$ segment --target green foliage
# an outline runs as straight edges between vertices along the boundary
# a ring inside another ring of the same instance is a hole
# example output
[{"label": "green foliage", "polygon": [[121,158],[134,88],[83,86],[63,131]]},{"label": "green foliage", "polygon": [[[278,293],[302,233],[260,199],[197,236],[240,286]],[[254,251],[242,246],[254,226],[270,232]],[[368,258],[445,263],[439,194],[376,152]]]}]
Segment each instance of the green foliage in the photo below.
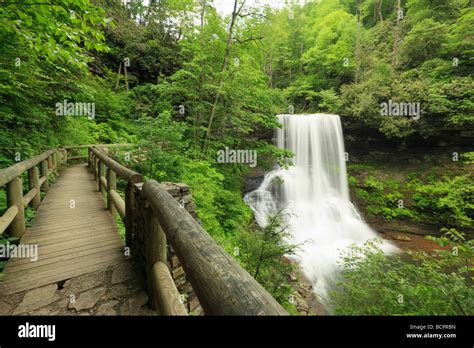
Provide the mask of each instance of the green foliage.
[{"label": "green foliage", "polygon": [[298,246],[289,244],[285,240],[289,235],[287,228],[283,223],[284,213],[281,211],[274,216],[269,217],[268,224],[265,228],[245,231],[239,236],[238,241],[239,249],[238,258],[247,271],[268,291],[281,304],[290,310],[294,307],[289,301],[289,297],[294,290],[288,280],[294,267],[291,263],[284,259],[285,255],[292,255]]},{"label": "green foliage", "polygon": [[[6,2],[0,9],[0,38],[5,49],[0,53],[0,97],[2,101],[0,108],[0,146],[2,153],[0,161],[6,164],[12,164],[15,152],[20,152],[23,159],[36,155],[45,149],[60,145],[121,141],[128,137],[122,118],[127,114],[130,103],[125,95],[111,92],[106,82],[90,73],[87,66],[95,61],[91,52],[107,52],[103,30],[112,19],[104,17],[105,11],[86,0],[77,1],[61,0],[52,5],[36,3]],[[92,120],[75,116],[59,116],[55,114],[55,105],[65,100],[76,102],[88,102],[96,104],[96,119]]]},{"label": "green foliage", "polygon": [[474,152],[467,152],[462,155],[465,165],[466,164],[474,164]]},{"label": "green foliage", "polygon": [[[472,230],[474,226],[473,222],[474,216],[473,178],[468,169],[458,168],[459,174],[445,172],[441,175],[439,167],[432,167],[424,172],[411,172],[401,176],[397,170],[388,172],[386,167],[349,165],[349,172],[356,176],[349,176],[349,182],[354,188],[354,192],[363,204],[368,214],[375,215],[382,215],[388,220],[400,218],[406,218],[416,222],[422,221],[439,226],[447,226]],[[465,153],[462,157],[468,159],[464,165],[469,165],[470,153]],[[397,178],[395,179],[387,179],[387,174]]]},{"label": "green foliage", "polygon": [[184,129],[184,125],[173,121],[170,118],[169,112],[164,112],[159,114],[156,118],[147,117],[143,117],[137,120],[138,126],[138,135],[139,139],[138,143],[141,147],[143,152],[146,157],[146,160],[138,164],[138,171],[150,178],[153,178],[159,181],[175,181],[179,179],[183,170],[182,163],[183,163],[182,152],[185,144],[182,141],[182,136]]},{"label": "green foliage", "polygon": [[383,181],[374,176],[368,176],[365,180],[363,184],[356,188],[356,194],[366,205],[367,212],[372,215],[382,215],[388,220],[396,218],[402,218],[413,217],[413,212],[402,204],[404,195],[400,191],[400,187],[398,182],[391,179]]},{"label": "green foliage", "polygon": [[416,203],[416,208],[425,219],[433,222],[446,224],[452,226],[473,228],[474,214],[474,181],[472,175],[460,175],[462,176],[447,177],[431,183],[417,186],[413,195],[413,198]]},{"label": "green foliage", "polygon": [[193,196],[198,208],[197,212],[199,217],[202,222],[203,226],[214,238],[223,237],[225,233],[221,226],[217,217],[223,213],[222,206],[217,204],[222,188],[223,175],[219,173],[206,162],[197,160],[195,161],[189,161],[185,164],[187,169],[183,175],[183,179],[191,188]]},{"label": "green foliage", "polygon": [[[267,44],[277,53],[269,55],[270,75],[274,84],[284,89],[284,95],[297,112],[327,112],[340,113],[349,121],[360,127],[368,127],[378,130],[387,137],[401,140],[417,134],[426,138],[442,134],[451,127],[472,126],[474,104],[472,70],[474,61],[472,57],[473,45],[474,10],[467,0],[431,1],[401,1],[403,18],[397,22],[398,10],[395,1],[370,1],[341,0],[313,2],[302,5],[289,5],[294,16],[289,16],[288,10],[277,11],[270,19],[272,23],[265,25],[274,31],[271,44]],[[416,122],[407,117],[387,117],[380,114],[381,104],[389,101],[420,103],[421,119]]]},{"label": "green foliage", "polygon": [[[387,138],[404,139],[416,134],[427,138],[440,135],[447,129],[466,129],[473,124],[473,46],[474,10],[467,0],[430,1],[426,0],[402,0],[406,16],[399,24],[395,2],[380,1],[378,9],[372,0],[325,0],[299,5],[292,3],[282,8],[261,7],[253,8],[239,0],[240,13],[223,18],[209,2],[190,0],[151,1],[147,3],[100,0],[58,0],[51,4],[6,0],[0,8],[0,99],[0,166],[12,165],[17,151],[24,160],[50,147],[91,143],[134,142],[141,150],[133,154],[135,169],[150,179],[189,183],[204,228],[230,253],[237,244],[242,248],[241,262],[286,308],[290,289],[287,279],[291,266],[282,261],[282,255],[291,251],[282,243],[285,233],[278,218],[264,231],[247,229],[252,214],[241,198],[244,176],[254,170],[243,164],[216,164],[216,151],[223,148],[257,150],[259,171],[268,170],[277,162],[283,166],[289,165],[292,154],[269,144],[269,130],[279,127],[275,114],[288,112],[289,104],[297,111],[340,113],[349,121],[381,131]],[[363,178],[350,175],[349,182],[371,214],[380,214],[387,219],[402,218],[421,219],[449,227],[472,228],[473,216],[472,175],[452,175],[441,178],[434,172],[427,176],[412,176],[406,184],[373,175]],[[409,118],[380,116],[380,104],[389,100],[421,103],[422,118],[415,122]],[[95,103],[95,119],[55,115],[55,104],[64,101]],[[466,165],[472,164],[472,156],[466,153],[463,158]],[[401,199],[405,200],[405,207],[398,206]],[[34,213],[27,209],[27,219]]]},{"label": "green foliage", "polygon": [[339,289],[331,294],[335,314],[354,315],[472,315],[474,311],[474,290],[468,280],[468,268],[472,270],[472,266],[466,266],[472,262],[473,250],[472,242],[461,240],[452,239],[450,235],[445,234],[439,241],[449,240],[452,245],[465,251],[467,253],[454,255],[448,251],[435,256],[424,253],[412,253],[412,260],[406,260],[399,255],[386,256],[380,248],[381,241],[374,240],[366,242],[362,247],[355,246],[348,250],[343,257],[343,281],[339,282]]}]

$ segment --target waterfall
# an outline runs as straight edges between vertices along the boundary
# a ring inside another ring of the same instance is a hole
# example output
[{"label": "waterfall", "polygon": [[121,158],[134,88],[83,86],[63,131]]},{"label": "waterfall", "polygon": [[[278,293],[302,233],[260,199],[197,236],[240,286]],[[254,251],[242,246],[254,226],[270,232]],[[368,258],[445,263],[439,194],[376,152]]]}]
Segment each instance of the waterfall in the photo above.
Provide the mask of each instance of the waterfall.
[{"label": "waterfall", "polygon": [[[365,223],[355,207],[350,201],[344,153],[344,144],[340,119],[338,115],[322,114],[306,114],[302,115],[277,115],[282,127],[276,131],[277,146],[294,152],[293,165],[286,169],[277,168],[266,175],[262,183],[258,189],[247,194],[244,199],[254,212],[257,223],[262,227],[266,226],[268,215],[275,215],[278,210],[283,208],[291,237],[287,242],[302,245],[294,257],[313,286],[314,291],[324,299],[327,299],[328,291],[333,288],[340,275],[340,251],[353,244],[361,244],[376,237],[376,233]],[[383,247],[385,251],[396,250],[390,243],[384,243]]]}]

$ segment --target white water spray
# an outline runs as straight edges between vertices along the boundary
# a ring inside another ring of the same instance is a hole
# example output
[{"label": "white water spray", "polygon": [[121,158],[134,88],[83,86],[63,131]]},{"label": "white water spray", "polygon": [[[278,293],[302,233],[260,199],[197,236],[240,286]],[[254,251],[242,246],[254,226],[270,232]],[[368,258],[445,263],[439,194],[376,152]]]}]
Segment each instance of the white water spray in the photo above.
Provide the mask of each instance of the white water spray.
[{"label": "white water spray", "polygon": [[[365,223],[350,200],[347,179],[342,130],[339,116],[326,114],[307,114],[303,115],[277,115],[283,128],[277,130],[277,146],[294,152],[293,165],[288,169],[277,169],[267,174],[259,188],[245,196],[245,201],[251,207],[260,226],[266,226],[268,215],[275,215],[282,208],[286,213],[291,239],[287,242],[295,244],[303,243],[295,257],[309,281],[313,284],[314,291],[324,299],[339,277],[340,251],[355,243],[360,244],[376,237],[376,233]],[[382,247],[385,251],[396,250],[390,243],[384,243]]]}]

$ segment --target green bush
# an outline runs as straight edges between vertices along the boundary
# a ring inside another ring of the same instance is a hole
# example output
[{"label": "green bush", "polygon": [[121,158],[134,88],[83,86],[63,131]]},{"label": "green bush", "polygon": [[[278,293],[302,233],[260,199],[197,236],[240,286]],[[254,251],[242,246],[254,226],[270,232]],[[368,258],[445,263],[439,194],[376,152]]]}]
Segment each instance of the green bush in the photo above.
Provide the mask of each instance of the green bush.
[{"label": "green bush", "polygon": [[339,289],[331,293],[331,300],[336,314],[348,315],[474,315],[474,289],[468,275],[472,274],[473,242],[466,242],[462,234],[456,232],[457,239],[453,238],[452,234],[444,234],[442,238],[430,238],[439,241],[441,245],[449,244],[451,248],[433,255],[419,252],[411,253],[411,260],[406,260],[400,255],[386,256],[380,248],[381,240],[375,240],[369,241],[362,246],[355,246],[348,250],[343,257],[343,276],[344,280],[338,283]]},{"label": "green bush", "polygon": [[289,281],[294,265],[285,260],[283,256],[293,254],[298,246],[284,242],[284,239],[289,236],[286,225],[283,224],[284,215],[281,211],[274,216],[270,216],[268,220],[268,225],[264,228],[247,229],[241,233],[238,239],[238,258],[245,269],[283,306],[291,313],[297,313],[293,304],[289,302],[290,296],[294,291]]},{"label": "green bush", "polygon": [[366,203],[367,213],[371,215],[382,215],[388,220],[405,217],[409,218],[414,216],[412,211],[403,205],[401,203],[404,197],[404,196],[400,190],[400,184],[396,181],[391,179],[383,181],[374,176],[368,176],[364,181],[364,185],[356,189],[356,195]]},{"label": "green bush", "polygon": [[428,184],[416,186],[413,198],[416,204],[414,208],[427,220],[435,223],[458,227],[473,228],[474,214],[474,181],[472,175],[463,175],[452,177],[445,177],[441,180],[432,182]]}]

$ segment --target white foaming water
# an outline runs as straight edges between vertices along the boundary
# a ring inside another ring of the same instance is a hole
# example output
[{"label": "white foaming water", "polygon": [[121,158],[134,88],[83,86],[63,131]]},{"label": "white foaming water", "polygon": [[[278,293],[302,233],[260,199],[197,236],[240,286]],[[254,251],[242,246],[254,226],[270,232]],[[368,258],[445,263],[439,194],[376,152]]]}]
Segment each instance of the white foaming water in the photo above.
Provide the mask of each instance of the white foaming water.
[{"label": "white foaming water", "polygon": [[[244,199],[254,212],[257,223],[262,227],[266,226],[268,215],[275,215],[279,209],[284,209],[291,237],[287,242],[295,244],[303,243],[294,257],[301,267],[305,275],[313,285],[314,291],[326,300],[328,292],[339,278],[340,251],[354,244],[362,244],[378,235],[365,223],[350,200],[347,179],[342,130],[339,116],[326,114],[305,114],[303,115],[277,115],[283,128],[277,130],[277,147],[289,149],[294,153],[293,164],[289,169],[277,169],[267,174],[259,188],[247,194]],[[389,243],[385,243],[381,246],[387,252],[397,249]]]}]

